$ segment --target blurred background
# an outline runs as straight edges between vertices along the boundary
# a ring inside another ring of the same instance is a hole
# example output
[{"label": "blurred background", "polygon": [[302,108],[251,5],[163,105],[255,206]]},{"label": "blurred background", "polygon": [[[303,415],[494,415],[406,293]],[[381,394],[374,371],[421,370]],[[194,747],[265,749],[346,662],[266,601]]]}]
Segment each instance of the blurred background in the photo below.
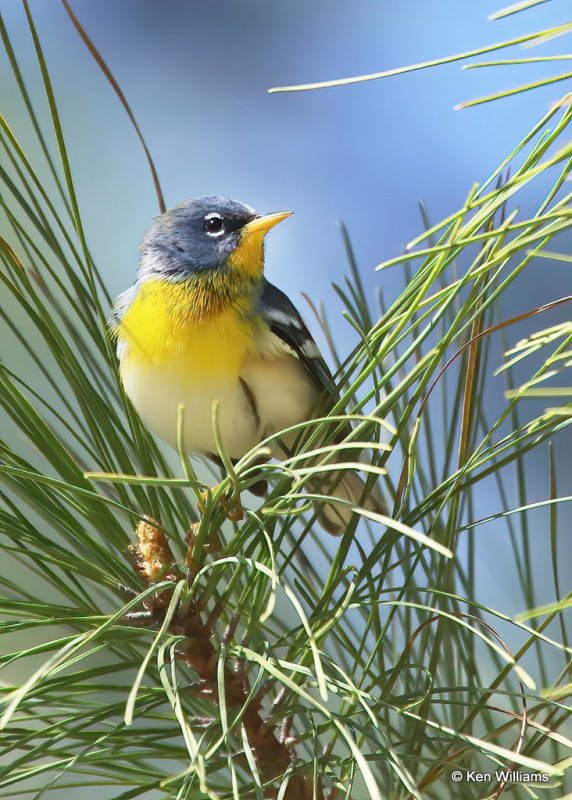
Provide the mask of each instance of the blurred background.
[{"label": "blurred background", "polygon": [[[191,196],[225,193],[265,212],[293,208],[297,214],[274,233],[268,247],[267,275],[298,304],[321,345],[325,340],[300,294],[302,290],[325,305],[341,353],[348,351],[356,340],[330,282],[341,281],[348,268],[336,220],[348,225],[364,281],[373,299],[381,289],[389,302],[404,284],[402,266],[376,273],[374,265],[397,254],[423,227],[417,201],[422,200],[434,222],[459,208],[475,181],[483,181],[564,89],[557,85],[464,111],[453,110],[457,103],[556,73],[558,66],[543,64],[463,71],[461,63],[365,84],[306,93],[269,95],[268,87],[375,72],[473,49],[568,20],[568,0],[556,0],[496,23],[486,20],[501,2],[460,3],[455,0],[409,0],[404,4],[367,0],[290,0],[286,4],[256,0],[204,2],[185,0],[73,0],[72,7],[116,77],[132,107],[154,157],[168,207]],[[113,297],[134,282],[139,243],[158,207],[144,155],[121,105],[82,43],[58,0],[32,0],[31,5],[57,95],[89,245]],[[525,606],[511,558],[506,527],[493,523],[478,528],[478,585],[488,604],[512,615]],[[508,294],[504,315],[510,316],[561,296],[570,289],[570,265],[537,259]],[[0,0],[0,5],[32,97],[43,98],[41,79],[23,9],[14,0]],[[26,150],[38,151],[2,55],[2,110]],[[529,515],[537,570],[551,572],[546,510]],[[547,453],[540,451],[529,464],[533,501],[547,498]],[[571,450],[561,443],[557,453],[561,495],[570,494]],[[529,331],[567,318],[567,307],[546,318],[507,332],[508,346]],[[540,182],[523,197],[522,217],[532,212],[543,198]],[[498,498],[481,489],[477,517],[499,510]],[[503,403],[504,380],[491,378],[489,404]],[[558,38],[544,45],[541,54],[564,53],[569,41]],[[491,371],[501,364],[501,338],[494,345]],[[553,600],[551,580],[547,580],[547,595],[534,598],[539,603]],[[569,251],[571,242],[560,239],[560,250]],[[519,505],[514,494],[508,505]]]}]

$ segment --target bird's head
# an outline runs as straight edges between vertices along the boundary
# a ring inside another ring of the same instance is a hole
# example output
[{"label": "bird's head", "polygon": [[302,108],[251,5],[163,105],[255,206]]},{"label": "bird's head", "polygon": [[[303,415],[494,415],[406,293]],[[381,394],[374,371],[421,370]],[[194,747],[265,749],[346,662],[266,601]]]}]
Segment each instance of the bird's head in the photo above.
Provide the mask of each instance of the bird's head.
[{"label": "bird's head", "polygon": [[290,211],[261,215],[248,206],[236,201],[220,196],[207,196],[184,202],[156,218],[142,242],[141,251],[140,278],[154,277],[177,281],[205,271],[234,271],[248,278],[257,278],[262,275],[264,262],[264,237],[269,230],[290,215]]}]

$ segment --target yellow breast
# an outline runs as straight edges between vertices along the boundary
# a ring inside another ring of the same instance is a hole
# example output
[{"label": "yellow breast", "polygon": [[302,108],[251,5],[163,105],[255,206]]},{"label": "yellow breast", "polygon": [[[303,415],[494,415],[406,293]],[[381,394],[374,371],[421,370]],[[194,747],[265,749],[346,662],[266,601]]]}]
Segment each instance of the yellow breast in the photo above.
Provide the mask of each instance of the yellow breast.
[{"label": "yellow breast", "polygon": [[149,368],[157,367],[184,373],[189,380],[220,374],[238,378],[239,372],[246,356],[254,349],[255,325],[247,318],[248,300],[232,301],[218,297],[193,281],[172,282],[150,278],[143,283],[134,300],[123,316],[118,331],[119,339],[126,343],[125,356],[127,363]]}]

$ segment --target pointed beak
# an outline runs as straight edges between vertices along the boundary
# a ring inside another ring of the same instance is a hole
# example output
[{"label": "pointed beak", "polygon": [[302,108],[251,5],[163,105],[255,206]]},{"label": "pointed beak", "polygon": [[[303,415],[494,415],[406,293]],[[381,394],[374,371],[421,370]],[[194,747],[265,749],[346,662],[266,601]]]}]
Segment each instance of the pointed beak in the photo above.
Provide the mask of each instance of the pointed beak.
[{"label": "pointed beak", "polygon": [[291,211],[283,211],[256,217],[242,228],[242,237],[257,233],[264,235],[273,227],[294,213]]}]

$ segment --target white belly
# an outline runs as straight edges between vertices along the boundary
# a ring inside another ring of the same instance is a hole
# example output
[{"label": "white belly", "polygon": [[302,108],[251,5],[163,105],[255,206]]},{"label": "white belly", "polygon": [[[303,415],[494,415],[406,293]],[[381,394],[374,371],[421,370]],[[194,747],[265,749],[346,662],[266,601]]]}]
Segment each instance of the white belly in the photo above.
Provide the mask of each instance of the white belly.
[{"label": "white belly", "polygon": [[316,404],[318,393],[315,385],[302,364],[292,355],[269,359],[253,359],[245,361],[238,381],[214,375],[199,385],[186,379],[185,375],[156,366],[138,364],[127,358],[123,359],[120,368],[123,385],[136,410],[147,425],[171,446],[177,448],[177,422],[179,404],[184,405],[184,445],[187,452],[216,455],[217,451],[213,428],[213,404],[217,399],[220,403],[218,421],[219,430],[225,450],[231,458],[238,459],[255,446],[266,436],[309,418]]},{"label": "white belly", "polygon": [[319,393],[315,384],[303,364],[294,356],[287,355],[270,359],[254,359],[246,361],[241,372],[241,376],[254,396],[261,429],[261,438],[311,418],[316,409]]},{"label": "white belly", "polygon": [[239,382],[226,382],[223,378],[212,377],[199,387],[156,367],[143,367],[128,362],[120,371],[125,390],[139,415],[150,428],[173,447],[177,448],[178,405],[184,405],[184,444],[186,451],[204,454],[217,454],[213,425],[213,404],[218,400],[220,404],[218,419],[219,431],[226,450],[233,459],[240,457],[258,442],[257,422],[251,411],[248,400]]}]

